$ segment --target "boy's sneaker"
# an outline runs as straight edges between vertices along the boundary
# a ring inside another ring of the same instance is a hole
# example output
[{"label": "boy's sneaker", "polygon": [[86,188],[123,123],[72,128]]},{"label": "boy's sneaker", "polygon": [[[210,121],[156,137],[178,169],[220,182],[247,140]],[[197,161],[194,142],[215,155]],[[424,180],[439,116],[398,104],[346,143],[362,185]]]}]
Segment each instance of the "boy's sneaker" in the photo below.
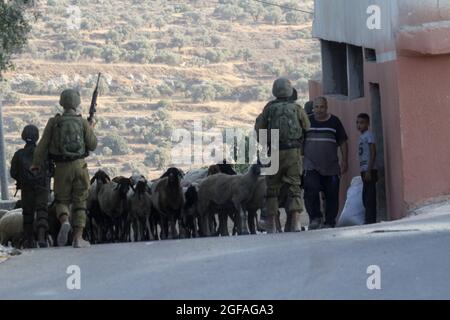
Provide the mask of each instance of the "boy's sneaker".
[{"label": "boy's sneaker", "polygon": [[66,222],[62,224],[59,232],[57,238],[57,243],[59,247],[65,246],[67,244],[68,238],[69,233],[71,229],[70,223],[68,222]]}]

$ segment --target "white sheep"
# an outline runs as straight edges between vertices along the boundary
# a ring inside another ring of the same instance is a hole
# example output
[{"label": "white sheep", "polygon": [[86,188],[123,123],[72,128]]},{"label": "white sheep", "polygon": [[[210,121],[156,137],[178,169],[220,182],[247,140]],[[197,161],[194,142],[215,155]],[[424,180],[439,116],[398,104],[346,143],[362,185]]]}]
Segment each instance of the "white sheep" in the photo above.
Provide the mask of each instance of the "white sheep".
[{"label": "white sheep", "polygon": [[14,248],[18,248],[20,247],[23,235],[23,220],[22,209],[16,209],[6,213],[0,220],[0,244],[7,246],[10,240]]}]

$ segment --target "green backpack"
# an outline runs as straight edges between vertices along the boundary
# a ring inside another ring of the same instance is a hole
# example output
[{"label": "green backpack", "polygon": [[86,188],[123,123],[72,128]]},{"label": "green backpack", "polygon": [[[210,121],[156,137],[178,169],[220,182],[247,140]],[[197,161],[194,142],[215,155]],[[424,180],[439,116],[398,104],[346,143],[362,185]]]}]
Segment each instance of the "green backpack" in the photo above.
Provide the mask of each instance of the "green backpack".
[{"label": "green backpack", "polygon": [[300,107],[296,104],[288,101],[281,102],[276,102],[270,105],[268,112],[268,130],[279,129],[279,140],[281,144],[284,144],[292,142],[299,142],[303,135],[303,129],[299,119],[298,108]]},{"label": "green backpack", "polygon": [[68,115],[64,114],[61,116],[57,115],[55,127],[53,132],[51,154],[58,160],[74,160],[84,158],[86,155],[86,150],[84,136],[84,128],[81,116],[75,115]]}]

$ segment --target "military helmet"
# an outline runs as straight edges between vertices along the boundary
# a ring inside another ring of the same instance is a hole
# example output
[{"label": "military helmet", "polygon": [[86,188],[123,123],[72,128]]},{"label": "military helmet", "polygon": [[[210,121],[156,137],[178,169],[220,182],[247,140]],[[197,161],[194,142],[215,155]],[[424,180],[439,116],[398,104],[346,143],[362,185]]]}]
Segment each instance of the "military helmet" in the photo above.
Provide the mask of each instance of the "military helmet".
[{"label": "military helmet", "polygon": [[24,128],[21,135],[22,139],[28,143],[36,143],[39,139],[39,132],[38,128],[34,125],[28,125],[24,127]]},{"label": "military helmet", "polygon": [[274,82],[272,91],[273,95],[277,98],[288,98],[292,97],[294,92],[293,89],[292,85],[289,79],[285,78],[279,78]]},{"label": "military helmet", "polygon": [[75,90],[71,89],[66,89],[68,90],[65,90],[61,93],[60,102],[59,102],[61,106],[65,109],[72,109],[76,110],[79,105],[81,104],[81,100],[79,92]]}]

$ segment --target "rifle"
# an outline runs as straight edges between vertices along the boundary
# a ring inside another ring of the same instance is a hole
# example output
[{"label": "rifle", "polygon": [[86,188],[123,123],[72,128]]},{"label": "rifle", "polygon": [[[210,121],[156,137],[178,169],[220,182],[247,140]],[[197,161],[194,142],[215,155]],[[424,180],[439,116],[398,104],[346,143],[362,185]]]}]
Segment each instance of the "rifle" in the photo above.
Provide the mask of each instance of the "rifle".
[{"label": "rifle", "polygon": [[98,94],[99,80],[100,82],[101,73],[99,73],[98,76],[98,78],[95,89],[93,93],[93,94],[89,111],[89,116],[87,120],[92,124],[94,120],[95,114],[97,110],[96,110]]}]

